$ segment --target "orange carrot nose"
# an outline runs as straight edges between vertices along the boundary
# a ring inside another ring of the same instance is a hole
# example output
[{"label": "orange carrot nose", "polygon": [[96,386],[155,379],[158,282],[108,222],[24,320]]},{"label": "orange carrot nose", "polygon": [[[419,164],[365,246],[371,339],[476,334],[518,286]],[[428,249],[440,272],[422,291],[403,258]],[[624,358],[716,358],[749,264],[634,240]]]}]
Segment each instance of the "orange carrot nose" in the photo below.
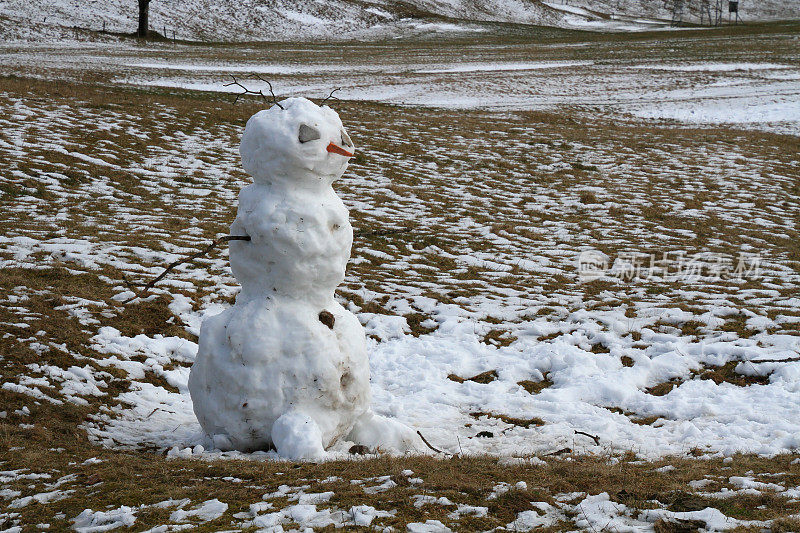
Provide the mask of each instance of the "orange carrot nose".
[{"label": "orange carrot nose", "polygon": [[354,154],[340,147],[332,142],[331,141],[327,148],[327,152],[333,153],[347,157],[353,158]]}]

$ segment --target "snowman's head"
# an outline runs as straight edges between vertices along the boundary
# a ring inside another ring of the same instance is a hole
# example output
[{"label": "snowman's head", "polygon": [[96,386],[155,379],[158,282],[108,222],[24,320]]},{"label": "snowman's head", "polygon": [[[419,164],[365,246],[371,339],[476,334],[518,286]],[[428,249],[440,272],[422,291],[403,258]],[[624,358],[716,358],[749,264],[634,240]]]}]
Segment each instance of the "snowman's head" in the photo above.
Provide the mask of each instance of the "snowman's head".
[{"label": "snowman's head", "polygon": [[283,183],[290,185],[329,185],[343,174],[354,151],[354,146],[346,132],[337,113],[327,106],[319,106],[303,97],[286,99],[268,109],[260,111],[248,120],[240,145],[240,153],[244,169],[253,177],[256,183],[272,184]]}]

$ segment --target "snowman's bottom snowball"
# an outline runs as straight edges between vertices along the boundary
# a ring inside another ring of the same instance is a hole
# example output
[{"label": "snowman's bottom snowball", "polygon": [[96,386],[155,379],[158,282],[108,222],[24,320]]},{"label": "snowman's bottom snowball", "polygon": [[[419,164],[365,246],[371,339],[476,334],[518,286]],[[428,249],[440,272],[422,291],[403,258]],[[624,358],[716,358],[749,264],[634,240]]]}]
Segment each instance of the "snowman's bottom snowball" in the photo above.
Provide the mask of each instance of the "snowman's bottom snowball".
[{"label": "snowman's bottom snowball", "polygon": [[332,299],[325,308],[334,318],[332,328],[320,321],[320,307],[294,300],[266,299],[238,301],[233,307],[217,315],[206,318],[201,327],[197,358],[191,370],[188,383],[194,411],[202,428],[212,439],[216,448],[245,451],[266,450],[274,444],[271,432],[276,420],[288,413],[302,413],[313,419],[320,433],[320,445],[327,448],[348,433],[358,418],[368,411],[370,400],[369,369],[364,332],[357,318]]},{"label": "snowman's bottom snowball", "polygon": [[322,458],[325,454],[322,444],[323,437],[320,429],[316,422],[308,416],[298,412],[289,412],[279,417],[272,427],[272,439],[278,454],[282,457],[293,460],[313,460]]}]

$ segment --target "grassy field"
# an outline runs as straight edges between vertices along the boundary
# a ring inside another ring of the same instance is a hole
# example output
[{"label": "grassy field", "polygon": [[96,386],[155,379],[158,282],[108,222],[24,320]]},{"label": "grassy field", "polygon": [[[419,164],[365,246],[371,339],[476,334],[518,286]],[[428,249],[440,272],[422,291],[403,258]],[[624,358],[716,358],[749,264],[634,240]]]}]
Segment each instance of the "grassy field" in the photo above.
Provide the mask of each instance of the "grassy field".
[{"label": "grassy field", "polygon": [[[152,435],[150,423],[164,413],[129,414],[138,390],[180,396],[175,376],[189,365],[174,353],[148,353],[147,339],[171,338],[195,342],[202,311],[232,303],[237,290],[223,251],[180,268],[143,300],[121,304],[130,287],[153,278],[167,263],[226,233],[235,215],[237,192],[249,180],[239,166],[237,146],[245,120],[264,105],[254,98],[233,105],[230,95],[172,88],[141,88],[110,83],[115,74],[102,70],[28,70],[6,62],[0,80],[0,273],[2,385],[0,389],[0,528],[66,530],[74,525],[172,529],[191,523],[198,531],[256,530],[262,527],[375,527],[473,530],[622,530],[633,527],[663,531],[714,529],[800,531],[800,455],[789,445],[783,454],[720,454],[729,426],[708,446],[685,446],[668,437],[671,452],[661,458],[600,435],[594,445],[579,435],[547,443],[553,419],[536,412],[464,404],[457,448],[442,429],[425,428],[448,456],[393,457],[377,454],[316,464],[171,454],[162,433]],[[643,368],[660,342],[726,343],[762,356],[780,348],[787,369],[798,354],[800,261],[800,137],[754,130],[657,124],[574,106],[538,111],[449,110],[339,100],[335,105],[359,150],[337,190],[349,208],[356,233],[352,260],[338,296],[361,316],[375,350],[400,336],[425,338],[439,332],[444,314],[472,324],[481,344],[502,349],[524,341],[550,346],[568,343],[599,359],[613,359],[622,368]],[[706,58],[740,60],[769,53],[772,33],[791,34],[792,25],[654,35],[553,38],[550,59],[633,60],[639,43],[651,61]],[[782,363],[744,363],[737,356],[698,358],[686,372],[638,386],[652,403],[699,384],[720,391],[772,391]],[[660,439],[673,417],[665,411],[628,409],[623,405],[594,404],[611,419]],[[587,248],[641,269],[582,282],[574,256]],[[504,383],[502,367],[446,368],[448,386],[467,388]],[[542,443],[512,459],[479,433],[508,434]],[[533,400],[563,386],[547,372],[517,382]],[[101,330],[141,344],[126,360],[98,340]],[[192,515],[191,510],[214,498],[228,505],[218,516]],[[187,51],[223,62],[241,51]],[[759,268],[741,277],[733,274],[742,257]],[[790,56],[786,39],[776,39],[775,56]],[[593,42],[601,51],[569,51],[572,45]],[[784,374],[786,395],[798,390],[791,374]],[[358,506],[371,506],[367,523],[357,520]],[[723,52],[713,48],[716,37],[733,44]],[[116,432],[118,419],[141,431]],[[791,430],[775,429],[776,436],[791,442]],[[736,47],[738,37],[762,48]],[[681,270],[693,258],[696,272]],[[377,54],[353,45],[354,53]]]}]

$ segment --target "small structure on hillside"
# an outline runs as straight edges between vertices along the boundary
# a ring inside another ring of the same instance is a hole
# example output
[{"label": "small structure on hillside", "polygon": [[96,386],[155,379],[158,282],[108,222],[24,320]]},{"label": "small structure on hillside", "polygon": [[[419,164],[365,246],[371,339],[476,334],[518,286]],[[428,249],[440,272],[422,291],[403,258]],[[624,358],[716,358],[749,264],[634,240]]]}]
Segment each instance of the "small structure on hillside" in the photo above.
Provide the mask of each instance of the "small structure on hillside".
[{"label": "small structure on hillside", "polygon": [[[671,22],[672,26],[679,25],[683,20],[685,8],[685,0],[671,0],[671,5],[672,15]],[[665,1],[665,7],[669,4],[669,0]]]},{"label": "small structure on hillside", "polygon": [[733,15],[734,19],[734,23],[737,24],[740,22],[739,13],[739,0],[729,0],[728,5],[729,19],[729,23]]},{"label": "small structure on hillside", "polygon": [[663,8],[671,12],[671,24],[674,26],[682,24],[685,18],[689,17],[698,19],[701,25],[718,26],[724,23],[724,11],[728,12],[728,23],[738,24],[741,20],[739,16],[740,4],[740,0],[664,0]]}]

